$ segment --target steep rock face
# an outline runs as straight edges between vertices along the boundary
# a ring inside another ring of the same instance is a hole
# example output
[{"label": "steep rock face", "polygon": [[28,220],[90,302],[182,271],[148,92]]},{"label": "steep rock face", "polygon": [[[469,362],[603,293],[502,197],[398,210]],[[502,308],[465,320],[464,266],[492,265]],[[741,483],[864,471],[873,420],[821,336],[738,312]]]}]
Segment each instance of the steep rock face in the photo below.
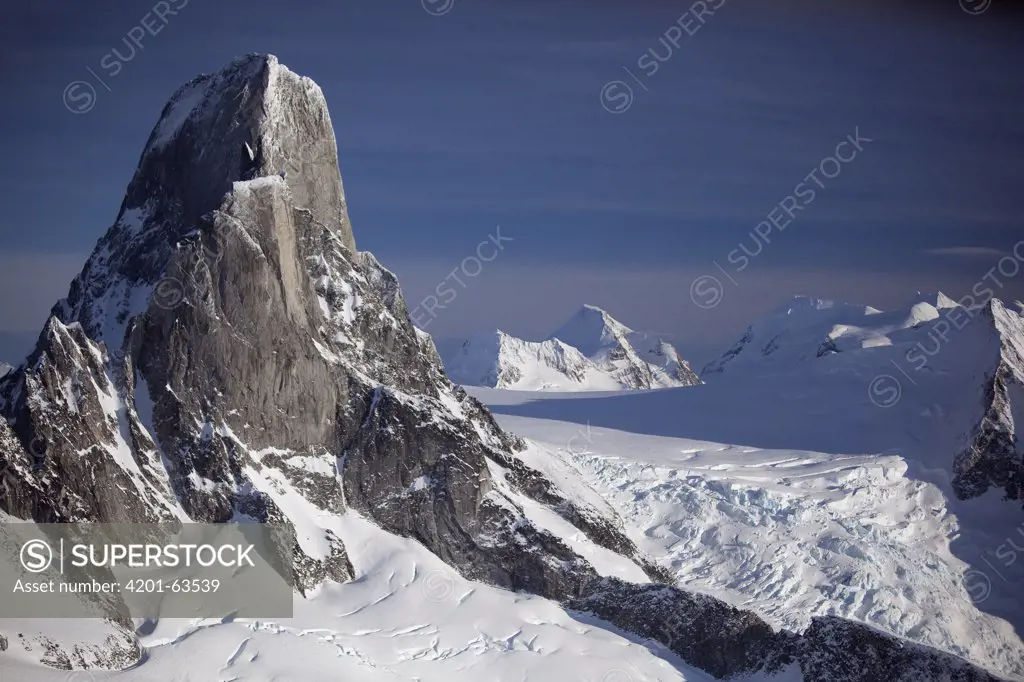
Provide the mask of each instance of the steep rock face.
[{"label": "steep rock face", "polygon": [[1003,490],[1009,499],[1024,500],[1024,451],[1018,434],[1020,425],[1024,423],[1024,317],[1003,305],[998,299],[992,299],[980,313],[979,319],[991,328],[996,338],[998,356],[993,370],[986,374],[982,390],[983,416],[969,435],[967,446],[955,457],[953,486],[959,496],[964,499],[980,496],[993,487]]},{"label": "steep rock face", "polygon": [[[189,226],[208,211],[216,209],[236,181],[258,177],[283,176],[297,206],[309,210],[314,220],[330,228],[350,251],[356,249],[339,174],[335,136],[322,91],[311,79],[300,77],[277,63],[276,58],[265,59],[255,57],[240,59],[213,75],[198,76],[172,95],[148,141],[137,172],[130,185],[122,211],[142,208],[155,197],[166,197],[163,219],[166,226]],[[152,237],[167,236],[165,231]]]},{"label": "steep rock face", "polygon": [[727,679],[759,671],[774,673],[793,660],[791,649],[796,637],[787,632],[777,633],[755,614],[736,609],[716,599],[660,586],[636,586],[614,579],[606,579],[596,586],[585,596],[570,603],[570,608],[595,614],[624,629],[660,642],[682,658],[718,678]]},{"label": "steep rock face", "polygon": [[829,680],[833,682],[915,682],[926,680],[957,682],[1000,682],[1000,678],[995,677],[957,657],[903,641],[866,626],[831,617],[816,617],[799,644],[800,667],[805,680]]},{"label": "steep rock face", "polygon": [[[217,75],[196,79],[175,95],[150,138],[120,214],[52,315],[28,363],[4,379],[2,397],[5,486],[0,491],[0,507],[17,517],[44,520],[134,521],[177,518],[211,522],[254,520],[297,524],[296,565],[301,590],[327,578],[343,580],[353,577],[341,541],[331,528],[313,524],[290,508],[294,491],[324,512],[343,512],[346,500],[390,530],[414,537],[461,569],[497,584],[560,597],[578,592],[594,571],[554,538],[524,522],[490,486],[486,449],[511,444],[464,394],[456,392],[440,370],[432,343],[413,328],[397,282],[370,254],[354,253],[335,158],[277,172],[297,150],[334,148],[334,139],[320,89],[264,56],[238,60]],[[430,485],[412,486],[422,476]]]}]

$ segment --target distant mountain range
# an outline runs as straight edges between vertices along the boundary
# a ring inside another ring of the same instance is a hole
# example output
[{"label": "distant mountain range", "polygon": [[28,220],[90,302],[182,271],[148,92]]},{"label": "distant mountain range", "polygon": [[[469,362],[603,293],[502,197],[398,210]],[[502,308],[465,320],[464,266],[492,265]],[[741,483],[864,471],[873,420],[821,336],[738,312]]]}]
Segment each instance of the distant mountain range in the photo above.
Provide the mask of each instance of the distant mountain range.
[{"label": "distant mountain range", "polygon": [[864,375],[869,399],[881,408],[893,407],[907,392],[920,397],[919,410],[929,411],[936,396],[948,394],[951,386],[957,400],[943,421],[960,425],[959,449],[952,464],[954,489],[961,500],[977,497],[992,489],[1002,489],[1009,499],[1024,500],[1024,455],[1019,427],[1024,421],[1024,308],[1018,300],[1008,305],[995,297],[964,306],[941,293],[918,293],[903,307],[892,311],[799,296],[749,326],[730,349],[702,369],[702,377],[713,382],[725,377],[777,376],[789,378],[815,371],[837,372],[851,370]]},{"label": "distant mountain range", "polygon": [[598,306],[585,305],[544,341],[525,341],[498,330],[475,335],[454,346],[442,350],[442,358],[449,376],[455,383],[508,389],[560,391],[603,391],[678,387],[699,384],[700,380],[673,345],[655,335],[631,330]]},{"label": "distant mountain range", "polygon": [[731,348],[703,368],[702,374],[712,375],[743,370],[792,370],[792,363],[843,351],[895,345],[906,340],[917,340],[913,329],[938,318],[946,311],[960,308],[957,303],[942,293],[931,294],[918,292],[904,307],[891,311],[883,311],[870,306],[845,303],[803,296],[797,296],[751,324]]}]

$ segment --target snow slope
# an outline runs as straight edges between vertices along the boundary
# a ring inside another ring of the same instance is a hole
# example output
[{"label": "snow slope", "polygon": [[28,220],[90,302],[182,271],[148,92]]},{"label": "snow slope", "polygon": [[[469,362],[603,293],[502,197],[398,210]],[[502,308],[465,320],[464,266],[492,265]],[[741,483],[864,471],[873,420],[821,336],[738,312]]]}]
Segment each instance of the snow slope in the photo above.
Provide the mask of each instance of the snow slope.
[{"label": "snow slope", "polygon": [[1016,305],[1006,305],[989,292],[955,302],[942,294],[917,294],[905,307],[886,312],[873,308],[798,297],[748,327],[734,346],[703,370],[710,382],[724,375],[735,377],[774,377],[780,383],[811,374],[858,373],[866,378],[869,397],[878,408],[891,409],[909,391],[922,409],[940,396],[947,404],[948,414],[960,430],[938,444],[954,457],[941,465],[952,472],[955,496],[966,499],[982,496],[992,489],[1001,490],[1008,499],[1024,500],[1024,440],[1018,436],[1019,424],[1024,423],[1024,319]]},{"label": "snow slope", "polygon": [[[256,621],[239,619],[171,620],[145,624],[145,660],[132,670],[116,673],[67,672],[45,668],[24,657],[5,663],[4,673],[23,682],[102,682],[196,682],[240,680],[263,682],[284,680],[386,682],[473,682],[499,680],[626,682],[630,680],[705,682],[714,678],[688,667],[664,649],[647,647],[633,636],[596,626],[582,615],[570,614],[549,600],[467,581],[414,541],[390,535],[352,512],[327,522],[338,529],[356,569],[357,579],[346,584],[326,583],[306,600],[296,598],[294,618],[275,621]],[[770,678],[775,682],[799,681],[798,672]]]},{"label": "snow slope", "polygon": [[1018,505],[1004,501],[994,492],[972,500],[959,500],[952,489],[953,444],[974,418],[963,404],[962,377],[939,366],[916,386],[908,383],[898,404],[888,411],[872,403],[867,388],[876,368],[851,355],[838,354],[785,377],[723,376],[706,385],[686,389],[577,395],[469,389],[495,412],[501,425],[569,464],[620,513],[639,548],[672,570],[681,587],[714,595],[762,615],[774,625],[803,630],[813,615],[836,614],[950,652],[1016,679],[1024,679],[1024,601],[1017,588],[1024,578],[1024,565],[999,561],[997,552],[1013,538],[1024,547],[1024,522]]},{"label": "snow slope", "polygon": [[671,344],[651,334],[633,331],[598,307],[586,305],[547,339],[540,342],[525,341],[499,331],[475,335],[444,355],[446,371],[452,380],[461,384],[523,390],[572,391],[600,391],[694,385],[700,381]]},{"label": "snow slope", "polygon": [[726,372],[753,371],[789,371],[795,369],[795,364],[839,352],[889,346],[905,341],[924,323],[936,320],[946,311],[959,306],[942,293],[932,294],[918,293],[905,307],[892,311],[883,311],[870,306],[850,304],[802,296],[797,296],[747,328],[735,345],[703,369],[702,376],[709,377]]},{"label": "snow slope", "polygon": [[[1020,678],[1022,645],[1004,621],[973,606],[960,580],[968,566],[951,551],[949,537],[966,530],[937,485],[917,479],[918,464],[904,454],[866,447],[898,436],[898,428],[850,440],[862,453],[799,450],[777,443],[799,417],[796,398],[761,413],[766,422],[784,421],[760,435],[757,423],[741,422],[720,408],[734,395],[737,412],[764,399],[771,387],[752,383],[722,390],[717,384],[682,390],[575,395],[472,389],[498,413],[501,424],[533,440],[522,458],[580,499],[623,513],[631,538],[672,570],[684,587],[718,596],[767,616],[775,625],[805,626],[813,614],[845,615],[964,656]],[[466,581],[416,542],[384,532],[352,511],[342,516],[320,513],[315,525],[336,530],[352,560],[357,578],[346,584],[327,583],[305,600],[297,598],[294,618],[275,621],[216,619],[143,623],[145,656],[141,665],[121,673],[73,673],[88,681],[161,682],[304,679],[412,680],[586,680],[596,682],[710,680],[663,649],[566,611],[548,600]],[[628,575],[637,569],[563,526],[559,532],[604,575]],[[67,682],[67,673],[43,667],[11,649],[4,671],[25,682]],[[700,421],[711,431],[731,427],[740,442],[764,441],[772,447],[733,446],[680,437]],[[831,422],[821,416],[808,441],[827,446]],[[542,527],[554,528],[559,523],[527,507],[526,516]],[[767,680],[797,682],[801,674],[793,669]],[[663,436],[632,432],[625,421]]]}]

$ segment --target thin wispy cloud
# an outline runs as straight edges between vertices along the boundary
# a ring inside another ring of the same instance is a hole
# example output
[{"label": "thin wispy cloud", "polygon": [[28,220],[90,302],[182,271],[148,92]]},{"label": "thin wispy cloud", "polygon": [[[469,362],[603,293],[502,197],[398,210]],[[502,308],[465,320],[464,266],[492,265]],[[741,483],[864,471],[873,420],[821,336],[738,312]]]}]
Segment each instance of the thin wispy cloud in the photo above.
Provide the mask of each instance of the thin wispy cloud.
[{"label": "thin wispy cloud", "polygon": [[959,246],[955,247],[950,247],[927,249],[922,252],[926,254],[945,257],[967,259],[999,258],[1010,254],[1006,251],[990,247],[972,246]]}]

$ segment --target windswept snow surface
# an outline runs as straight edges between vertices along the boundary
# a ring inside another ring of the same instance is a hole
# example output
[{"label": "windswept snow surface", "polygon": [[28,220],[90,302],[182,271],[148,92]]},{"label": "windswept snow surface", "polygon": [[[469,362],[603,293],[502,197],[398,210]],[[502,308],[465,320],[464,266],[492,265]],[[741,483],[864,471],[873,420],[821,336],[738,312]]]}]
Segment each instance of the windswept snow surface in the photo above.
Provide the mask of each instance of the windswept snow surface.
[{"label": "windswept snow surface", "polygon": [[702,376],[709,378],[722,373],[779,371],[786,372],[799,370],[799,364],[839,352],[902,345],[911,347],[913,342],[930,342],[905,362],[916,365],[919,356],[926,360],[927,350],[935,346],[935,339],[929,339],[927,324],[945,316],[960,329],[970,315],[955,302],[941,292],[932,294],[919,292],[904,306],[891,311],[883,311],[870,306],[844,303],[798,295],[749,326],[733,347],[702,370]]},{"label": "windswept snow surface", "polygon": [[[142,641],[147,650],[145,660],[134,669],[117,673],[75,671],[73,679],[91,682],[205,682],[301,680],[311,682],[357,681],[362,682],[480,682],[484,680],[554,682],[583,679],[589,682],[674,681],[707,682],[713,678],[684,664],[663,648],[649,648],[634,637],[565,611],[550,601],[530,595],[513,593],[465,580],[414,541],[390,535],[353,513],[332,518],[349,552],[358,577],[348,584],[326,583],[307,600],[296,598],[294,618],[262,621],[225,619],[167,620],[147,624]],[[23,659],[5,660],[4,672],[13,680],[29,682],[68,682],[68,672],[48,669]],[[774,682],[799,681],[798,672],[770,678]]]},{"label": "windswept snow surface", "polygon": [[566,461],[624,518],[628,533],[643,551],[674,572],[680,586],[716,596],[759,613],[774,625],[803,630],[813,615],[832,614],[864,622],[909,639],[959,655],[1015,679],[1024,679],[1023,600],[1019,592],[1024,566],[996,563],[996,550],[1013,538],[1024,547],[1024,518],[1018,504],[1001,500],[997,493],[959,502],[950,489],[953,452],[941,449],[960,422],[952,416],[953,391],[908,391],[894,410],[883,410],[870,403],[866,379],[849,367],[845,373],[832,363],[828,369],[782,385],[773,380],[720,378],[711,384],[682,389],[578,395],[471,388],[470,393],[490,406],[503,427],[529,439],[533,451],[547,450],[552,461]]}]

